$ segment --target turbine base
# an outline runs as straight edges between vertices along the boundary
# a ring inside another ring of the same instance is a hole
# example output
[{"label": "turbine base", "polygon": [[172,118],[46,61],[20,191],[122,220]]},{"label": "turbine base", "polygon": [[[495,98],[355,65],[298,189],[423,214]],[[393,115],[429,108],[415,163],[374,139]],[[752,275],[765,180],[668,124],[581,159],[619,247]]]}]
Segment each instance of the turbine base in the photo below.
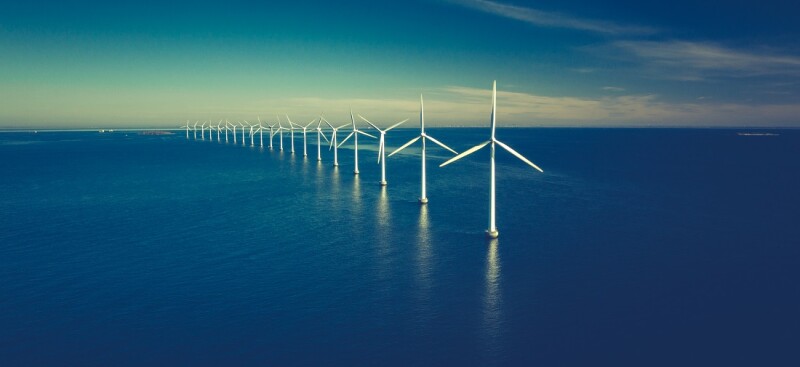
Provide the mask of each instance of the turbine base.
[{"label": "turbine base", "polygon": [[381,181],[379,181],[379,185],[381,186],[385,186],[387,185],[387,181],[383,180]]},{"label": "turbine base", "polygon": [[427,204],[428,202],[428,198],[420,198],[418,199],[420,204]]},{"label": "turbine base", "polygon": [[359,171],[358,170],[354,170],[354,174],[359,174]]},{"label": "turbine base", "polygon": [[499,234],[500,233],[496,230],[488,230],[484,233],[486,233],[486,237],[490,239],[494,239],[498,238]]}]

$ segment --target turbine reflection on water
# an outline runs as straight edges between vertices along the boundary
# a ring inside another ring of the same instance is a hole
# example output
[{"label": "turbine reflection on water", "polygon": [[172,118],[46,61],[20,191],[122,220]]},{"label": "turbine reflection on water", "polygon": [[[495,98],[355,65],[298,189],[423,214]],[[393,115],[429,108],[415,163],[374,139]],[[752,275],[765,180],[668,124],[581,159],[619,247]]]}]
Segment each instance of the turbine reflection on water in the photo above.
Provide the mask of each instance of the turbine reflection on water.
[{"label": "turbine reflection on water", "polygon": [[432,255],[431,250],[431,243],[430,226],[428,214],[428,205],[420,205],[420,211],[417,228],[417,248],[416,259],[417,263],[416,280],[418,284],[417,288],[418,290],[417,294],[419,309],[419,315],[420,321],[424,322],[431,318],[430,312],[431,274],[431,259]]},{"label": "turbine reflection on water", "polygon": [[498,239],[492,239],[489,243],[487,250],[486,265],[485,287],[483,317],[483,329],[485,333],[485,350],[489,355],[486,356],[489,361],[493,360],[499,353],[500,340],[502,320],[501,306],[502,296],[500,289],[501,273],[501,268],[500,259],[498,251]]}]

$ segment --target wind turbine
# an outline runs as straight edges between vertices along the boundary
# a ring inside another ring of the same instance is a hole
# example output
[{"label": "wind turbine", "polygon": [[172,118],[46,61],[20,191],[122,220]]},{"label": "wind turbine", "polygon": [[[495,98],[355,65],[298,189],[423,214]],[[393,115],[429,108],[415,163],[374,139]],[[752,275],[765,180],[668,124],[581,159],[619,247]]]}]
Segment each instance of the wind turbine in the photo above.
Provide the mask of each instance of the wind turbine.
[{"label": "wind turbine", "polygon": [[[245,137],[245,125],[240,122],[238,122],[241,127],[242,141],[244,146],[246,144]],[[245,122],[246,123],[247,123],[246,119]],[[248,124],[249,126],[249,123]]]},{"label": "wind turbine", "polygon": [[495,135],[496,121],[496,82],[494,80],[492,94],[492,108],[490,124],[491,124],[491,139],[485,142],[479,144],[469,149],[445,162],[439,165],[442,167],[458,160],[481,149],[490,144],[490,200],[489,227],[486,232],[488,238],[497,238],[499,234],[496,227],[495,212],[495,145],[498,145],[527,164],[542,173],[543,170],[507,145],[496,139]]},{"label": "wind turbine", "polygon": [[231,125],[233,128],[232,134],[233,136],[233,141],[235,145],[237,143],[236,126],[237,128],[236,124],[231,123]]},{"label": "wind turbine", "polygon": [[303,156],[306,157],[307,155],[307,131],[308,127],[312,125],[317,119],[316,118],[310,122],[310,123],[305,126],[300,125],[298,124],[294,124],[289,118],[287,114],[287,119],[289,119],[290,124],[298,125],[298,129],[302,129],[303,133],[303,152],[304,152]]},{"label": "wind turbine", "polygon": [[459,154],[457,152],[425,133],[424,126],[424,108],[422,95],[420,95],[420,123],[421,129],[420,135],[414,138],[388,155],[391,156],[395,154],[414,143],[421,138],[421,196],[418,201],[422,204],[426,204],[428,201],[426,194],[426,139],[429,139],[436,144],[450,151],[455,154]]},{"label": "wind turbine", "polygon": [[212,134],[215,129],[214,125],[211,122],[211,120],[209,120],[209,140],[212,141],[213,141],[213,134]]},{"label": "wind turbine", "polygon": [[330,142],[327,138],[322,131],[321,124],[323,120],[322,116],[320,115],[318,122],[318,124],[315,130],[317,131],[317,139],[318,155],[317,160],[321,162],[321,138],[323,138],[327,141]]},{"label": "wind turbine", "polygon": [[201,126],[201,140],[205,140],[205,128],[206,122],[204,122]]},{"label": "wind turbine", "polygon": [[351,133],[339,144],[339,146],[343,145],[350,137],[354,137],[354,174],[359,174],[358,165],[358,134],[361,134],[377,139],[377,137],[362,131],[358,129],[355,123],[352,111],[351,109],[350,113],[351,117],[352,129]]},{"label": "wind turbine", "polygon": [[380,132],[379,144],[378,161],[377,163],[381,164],[381,181],[378,183],[382,186],[386,186],[387,184],[385,172],[385,163],[386,159],[385,154],[385,133],[409,120],[406,119],[391,126],[383,130],[379,128],[368,120],[359,114],[359,117]]},{"label": "wind turbine", "polygon": [[271,151],[273,148],[273,137],[275,133],[273,131],[276,124],[271,124],[273,125],[269,125],[270,131],[269,135],[270,139],[269,147]]},{"label": "wind turbine", "polygon": [[260,146],[263,147],[263,128],[264,128],[260,119],[260,115],[258,118],[259,125],[258,123],[258,131],[260,135]]},{"label": "wind turbine", "polygon": [[293,154],[295,153],[294,144],[294,130],[298,129],[293,122],[292,122],[287,114],[286,116],[290,126],[288,130],[290,131],[291,151],[292,155]]},{"label": "wind turbine", "polygon": [[255,125],[250,125],[250,134],[251,146],[254,146],[254,136],[253,131],[255,127]]},{"label": "wind turbine", "polygon": [[279,149],[281,151],[283,151],[283,131],[287,129],[283,128],[280,122],[279,116],[277,115],[276,114],[277,121],[278,120],[277,125],[278,123],[278,132],[280,140]]},{"label": "wind turbine", "polygon": [[217,140],[219,143],[220,139],[221,127],[222,120],[220,120],[216,126],[217,134]]},{"label": "wind turbine", "polygon": [[196,121],[193,126],[193,132],[194,138],[196,141],[196,126],[199,122],[200,121]]},{"label": "wind turbine", "polygon": [[327,120],[321,117],[332,130],[332,137],[330,140],[330,145],[329,150],[333,147],[334,155],[334,167],[338,166],[338,153],[337,134],[338,130],[345,127],[350,124],[345,124],[341,126],[337,127],[332,126]]},{"label": "wind turbine", "polygon": [[224,141],[228,142],[228,131],[230,130],[229,125],[230,125],[227,119],[225,121],[225,136],[226,140]]}]

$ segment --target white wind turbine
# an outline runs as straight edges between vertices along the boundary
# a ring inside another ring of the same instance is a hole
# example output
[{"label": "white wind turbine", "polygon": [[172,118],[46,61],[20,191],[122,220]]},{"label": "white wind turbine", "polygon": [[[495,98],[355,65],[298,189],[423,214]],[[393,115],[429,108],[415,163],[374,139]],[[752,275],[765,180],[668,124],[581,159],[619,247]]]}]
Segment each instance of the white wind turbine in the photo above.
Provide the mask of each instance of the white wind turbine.
[{"label": "white wind turbine", "polygon": [[328,125],[332,130],[332,137],[330,140],[330,145],[329,150],[333,147],[334,155],[334,166],[338,166],[338,153],[337,134],[338,130],[345,127],[350,124],[345,124],[341,126],[337,127],[332,126],[326,119],[322,118]]},{"label": "white wind turbine", "polygon": [[230,130],[229,125],[230,125],[227,119],[225,121],[225,141],[228,142],[228,131]]},{"label": "white wind turbine", "polygon": [[217,140],[219,143],[220,139],[221,129],[222,120],[220,120],[216,126],[217,134]]},{"label": "white wind turbine", "polygon": [[235,144],[237,143],[236,124],[232,123],[231,123],[232,128],[233,126],[232,132],[234,145]]},{"label": "white wind turbine", "polygon": [[317,132],[317,139],[318,155],[317,160],[321,162],[321,138],[323,138],[327,141],[330,142],[327,138],[322,131],[321,124],[323,120],[322,116],[320,115],[317,126],[315,129]]},{"label": "white wind turbine", "polygon": [[358,134],[361,134],[377,139],[377,137],[357,129],[353,115],[352,110],[350,112],[351,117],[352,129],[351,133],[339,144],[339,146],[343,145],[350,137],[354,137],[354,174],[359,174],[358,163]]},{"label": "white wind turbine", "polygon": [[197,131],[196,127],[199,122],[200,121],[196,121],[193,126],[193,130],[194,140],[196,140],[196,131]]},{"label": "white wind turbine", "polygon": [[273,138],[275,134],[274,131],[274,126],[275,128],[276,124],[271,124],[273,125],[269,125],[270,131],[269,136],[270,140],[269,145],[270,150],[274,149],[273,148]]},{"label": "white wind turbine", "polygon": [[495,145],[498,145],[527,164],[540,172],[544,171],[510,147],[496,139],[495,135],[496,121],[496,82],[494,80],[492,94],[492,108],[490,124],[491,124],[491,139],[485,142],[479,144],[469,149],[445,162],[440,165],[440,168],[477,151],[490,144],[490,200],[489,227],[486,232],[488,238],[497,238],[499,234],[496,227],[495,212]]},{"label": "white wind turbine", "polygon": [[257,126],[253,125],[250,125],[250,133],[251,146],[254,146],[254,132],[253,134],[254,128]]},{"label": "white wind turbine", "polygon": [[302,129],[303,135],[303,157],[307,156],[307,131],[308,127],[312,125],[317,119],[316,118],[310,122],[310,123],[305,126],[299,125],[300,124],[295,124],[290,120],[288,115],[286,115],[288,121],[289,119],[290,124],[297,125],[298,129]]},{"label": "white wind turbine", "polygon": [[418,140],[422,138],[421,145],[421,195],[418,201],[422,204],[426,204],[428,201],[426,190],[426,139],[429,139],[436,144],[450,151],[455,154],[459,154],[456,151],[447,146],[425,133],[423,96],[421,94],[420,99],[420,125],[421,129],[420,135],[412,139],[405,144],[389,154],[390,157],[395,154],[414,143]]},{"label": "white wind turbine", "polygon": [[259,115],[258,120],[258,131],[260,135],[260,146],[263,147],[263,130],[264,126],[263,126]]},{"label": "white wind turbine", "polygon": [[215,129],[214,125],[212,124],[210,120],[209,121],[209,140],[212,141],[213,141],[213,134],[212,134]]},{"label": "white wind turbine", "polygon": [[294,130],[299,129],[289,118],[288,113],[286,116],[289,123],[290,139],[291,149],[291,153],[294,154],[295,153],[294,144]]},{"label": "white wind turbine", "polygon": [[[245,137],[245,125],[240,122],[237,123],[240,125],[241,135],[241,139],[244,146],[246,144]],[[247,121],[244,122],[247,123]]]},{"label": "white wind turbine", "polygon": [[391,126],[383,130],[379,128],[368,120],[359,114],[359,117],[380,132],[379,145],[378,159],[378,163],[381,164],[381,181],[378,183],[382,186],[387,186],[385,164],[386,159],[385,152],[385,134],[389,131],[409,120],[406,119]]},{"label": "white wind turbine", "polygon": [[206,122],[204,122],[201,126],[201,139],[204,140],[205,140],[205,128]]},{"label": "white wind turbine", "polygon": [[278,120],[277,125],[278,123],[278,131],[280,143],[279,144],[279,150],[282,151],[283,151],[283,131],[288,129],[282,127],[278,114],[277,116],[276,114],[276,119]]}]

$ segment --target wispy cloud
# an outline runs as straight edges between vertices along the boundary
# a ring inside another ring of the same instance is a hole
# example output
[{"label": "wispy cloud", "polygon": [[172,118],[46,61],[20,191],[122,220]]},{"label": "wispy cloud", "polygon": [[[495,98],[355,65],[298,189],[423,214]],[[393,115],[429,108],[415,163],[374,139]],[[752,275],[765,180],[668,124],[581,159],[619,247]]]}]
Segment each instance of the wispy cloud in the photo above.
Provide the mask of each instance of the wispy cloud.
[{"label": "wispy cloud", "polygon": [[656,33],[656,29],[648,27],[620,25],[612,22],[600,20],[583,19],[565,14],[551,12],[525,7],[507,4],[486,0],[449,0],[450,2],[488,13],[525,22],[534,25],[544,27],[572,29],[602,34],[615,35],[644,35]]},{"label": "wispy cloud", "polygon": [[628,56],[632,56],[639,60],[650,73],[654,76],[667,79],[700,80],[717,77],[748,77],[774,75],[783,75],[800,76],[800,57],[792,55],[784,55],[767,51],[759,52],[739,50],[713,43],[669,40],[671,41],[619,41],[611,43],[612,47]]},{"label": "wispy cloud", "polygon": [[[632,95],[618,94],[596,98],[558,97],[516,92],[498,91],[498,120],[501,126],[728,126],[790,126],[796,123],[796,116],[800,115],[800,104],[746,104],[711,102],[707,99],[694,102],[673,103],[665,101],[656,95]],[[491,90],[457,86],[451,86],[425,92],[426,123],[432,126],[486,126],[490,112]],[[347,99],[291,98],[275,102],[282,107],[307,111],[310,106],[325,109],[331,121],[335,119],[343,121],[349,118],[347,106],[353,106],[355,111],[375,121],[386,124],[402,119],[416,116],[419,112],[419,102],[416,98],[402,99]]]},{"label": "wispy cloud", "polygon": [[602,87],[602,90],[612,92],[621,92],[625,91],[625,89],[620,87],[608,86],[604,86],[606,87]]}]

